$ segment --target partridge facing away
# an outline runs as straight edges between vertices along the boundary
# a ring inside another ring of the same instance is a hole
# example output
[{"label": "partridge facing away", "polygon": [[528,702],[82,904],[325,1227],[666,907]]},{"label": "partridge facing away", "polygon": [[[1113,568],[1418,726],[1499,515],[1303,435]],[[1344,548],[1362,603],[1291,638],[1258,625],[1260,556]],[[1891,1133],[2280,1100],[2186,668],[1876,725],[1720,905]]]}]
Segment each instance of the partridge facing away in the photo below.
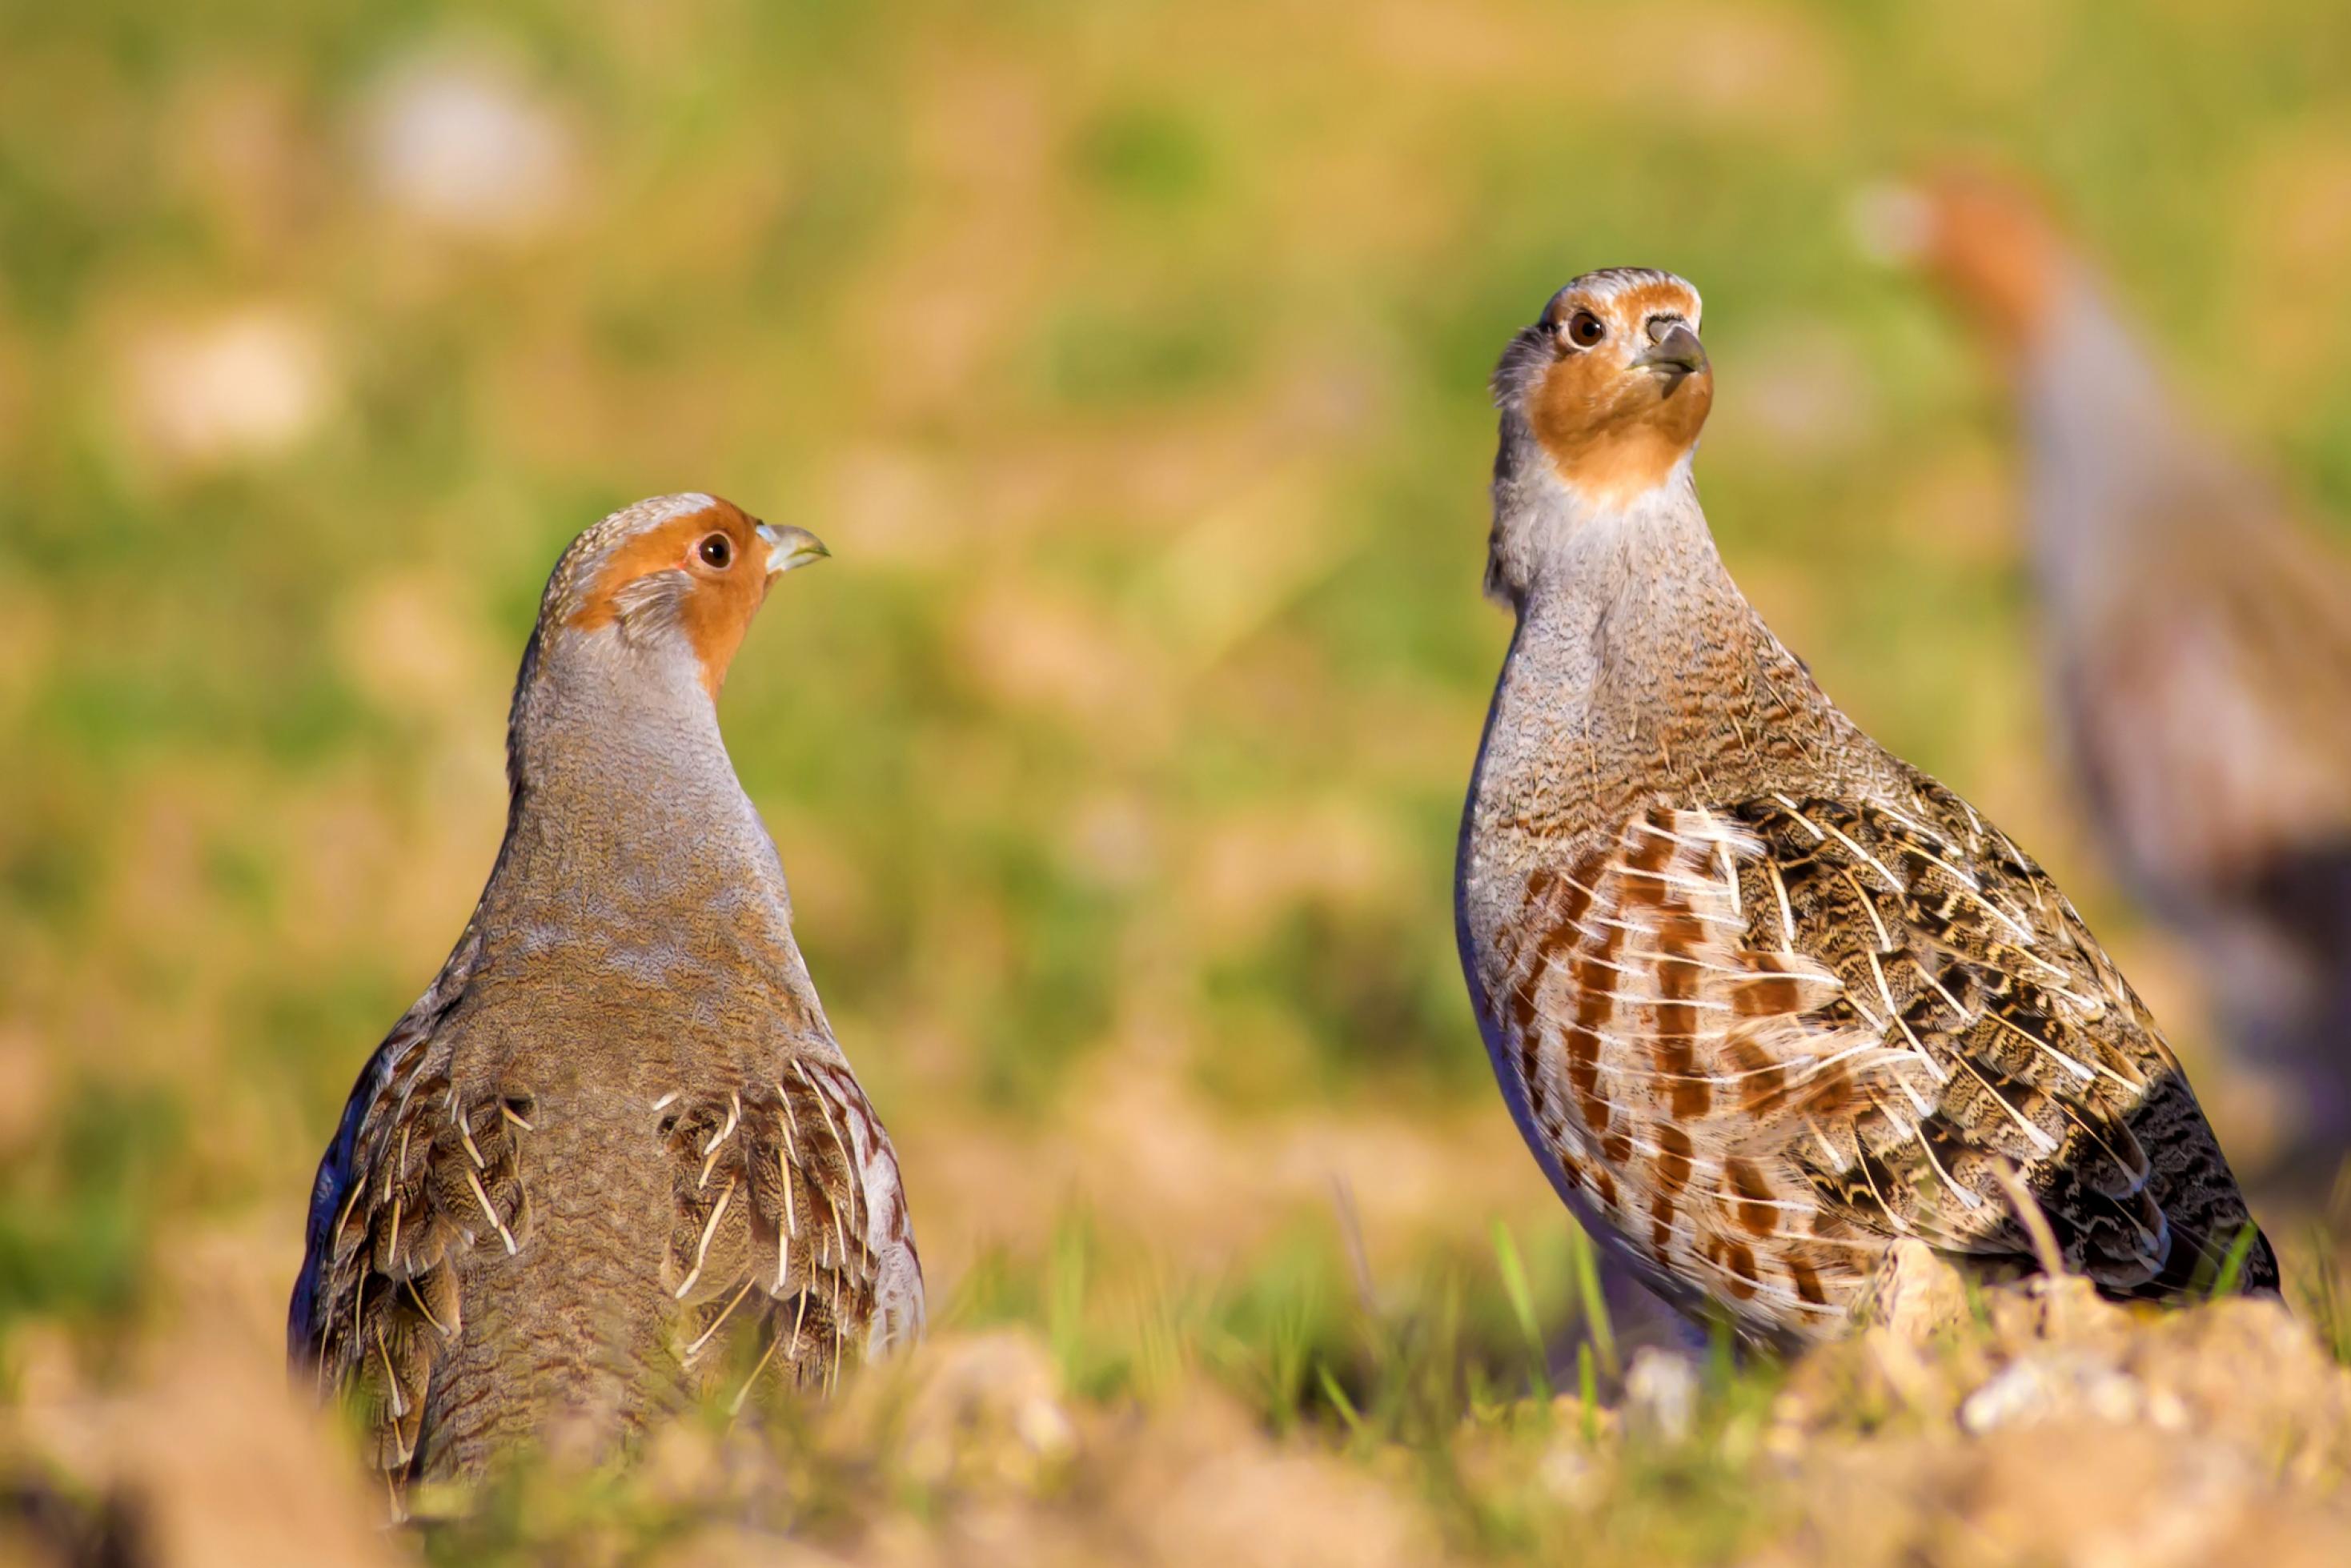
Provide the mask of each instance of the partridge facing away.
[{"label": "partridge facing away", "polygon": [[762,524],[726,502],[692,494],[646,500],[610,516],[575,539],[552,572],[521,666],[509,720],[507,831],[478,904],[444,967],[363,1068],[317,1176],[287,1329],[297,1375],[354,1396],[397,1511],[409,1481],[470,1477],[507,1448],[541,1441],[606,1452],[652,1416],[706,1390],[739,1397],[761,1376],[814,1385],[920,1331],[924,1288],[893,1147],[831,1030],[792,934],[790,903],[776,848],[731,768],[714,706],[727,666],[776,577],[827,552],[811,534]]},{"label": "partridge facing away", "polygon": [[1457,928],[1468,988],[1498,1077],[1521,1133],[1576,1218],[1653,1289],[1694,1318],[1719,1315],[1750,1341],[1794,1346],[1841,1332],[1897,1243],[1916,1240],[1971,1271],[2029,1272],[2035,1250],[2008,1186],[2020,1180],[2045,1214],[2065,1267],[2116,1296],[2167,1296],[2227,1277],[2273,1291],[2277,1270],[2177,1063],[2139,1000],[2043,870],[1950,790],[1883,750],[1833,705],[1739,591],[1718,554],[1692,481],[1692,455],[1714,392],[1695,288],[1665,272],[1612,268],[1572,281],[1509,346],[1493,378],[1500,421],[1487,585],[1518,617],[1468,797],[1458,862]]},{"label": "partridge facing away", "polygon": [[1950,175],[1908,193],[1906,246],[1967,310],[1996,350],[2011,384],[2027,469],[2024,498],[2055,715],[2090,820],[2124,881],[2199,955],[2220,1026],[2236,1047],[2290,1092],[2300,1154],[2331,1170],[2351,1143],[2351,565],[2327,549],[2264,477],[2250,470],[2167,385],[2154,356],[2030,196],[1984,177]]}]

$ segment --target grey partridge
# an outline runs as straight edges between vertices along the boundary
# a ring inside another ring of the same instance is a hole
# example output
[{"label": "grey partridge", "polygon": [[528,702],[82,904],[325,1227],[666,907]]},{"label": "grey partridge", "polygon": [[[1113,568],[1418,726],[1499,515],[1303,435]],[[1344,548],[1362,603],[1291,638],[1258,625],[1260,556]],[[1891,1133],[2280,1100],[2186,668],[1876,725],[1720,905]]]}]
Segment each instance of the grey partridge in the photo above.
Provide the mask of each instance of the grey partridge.
[{"label": "grey partridge", "polygon": [[2116,1295],[2164,1297],[2225,1281],[2274,1290],[2277,1267],[2157,1025],[2058,889],[2029,857],[1949,789],[1882,749],[1834,706],[1740,592],[1719,557],[1693,484],[1692,456],[1713,392],[1697,290],[1667,272],[1612,268],[1572,281],[1507,348],[1492,383],[1501,419],[1487,583],[1518,617],[1469,789],[1458,861],[1458,936],[1472,999],[1505,1097],[1528,1144],[1574,1215],[1645,1282],[1692,1317],[1720,1317],[1748,1341],[1792,1346],[1842,1333],[1896,1245],[1920,1242],[1970,1272],[2030,1272],[2036,1253],[2015,1182],[2045,1215],[2064,1267]]},{"label": "grey partridge", "polygon": [[893,1147],[830,1028],[792,934],[790,901],[775,845],[737,778],[716,721],[716,698],[730,661],[776,577],[826,552],[804,530],[769,527],[706,495],[644,500],[581,533],[555,567],[520,667],[508,732],[508,827],[478,904],[444,968],[365,1065],[319,1169],[287,1330],[297,1372],[357,1400],[371,1456],[399,1505],[410,1480],[472,1477],[509,1448],[553,1441],[607,1453],[651,1416],[705,1392],[737,1399],[762,1376],[815,1385],[920,1330],[923,1283]]},{"label": "grey partridge", "polygon": [[1981,175],[1948,174],[1908,193],[1903,239],[1987,335],[2010,379],[2025,458],[2024,499],[2054,714],[2094,830],[2120,876],[2199,961],[2220,1030],[2243,1056],[2272,1077],[2288,1113],[2285,1155],[2327,1176],[2351,1144],[2351,566],[2325,546],[2265,476],[2248,468],[2171,390],[2147,345],[2118,312],[2103,284],[2023,191]]}]

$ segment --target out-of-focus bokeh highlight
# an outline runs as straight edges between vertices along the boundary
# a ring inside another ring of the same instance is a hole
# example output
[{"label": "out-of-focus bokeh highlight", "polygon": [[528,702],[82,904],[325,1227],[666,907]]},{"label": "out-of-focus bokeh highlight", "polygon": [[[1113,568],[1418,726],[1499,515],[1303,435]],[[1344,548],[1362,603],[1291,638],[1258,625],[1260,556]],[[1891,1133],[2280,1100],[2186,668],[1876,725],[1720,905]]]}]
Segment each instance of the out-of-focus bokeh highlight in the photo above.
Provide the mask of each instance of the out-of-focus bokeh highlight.
[{"label": "out-of-focus bokeh highlight", "polygon": [[[1575,1315],[1566,1220],[1507,1121],[1461,993],[1448,900],[1457,815],[1508,621],[1479,597],[1494,355],[1561,281],[1592,266],[1656,264],[1698,283],[1720,389],[1698,476],[1732,571],[1834,696],[1885,742],[1966,793],[2057,873],[2170,1030],[2232,1155],[2257,1169],[2292,1117],[2273,1080],[2233,1071],[2192,946],[2120,892],[2054,749],[2023,536],[2021,466],[1999,361],[1921,281],[1855,239],[1856,193],[1955,156],[2024,174],[2082,245],[2215,439],[2289,482],[2330,549],[2351,530],[2351,11],[2327,4],[1668,4],[1384,0],[1355,5],[526,3],[487,7],[87,3],[0,6],[0,1364],[10,1461],[101,1494],[126,1475],[183,1561],[241,1539],[199,1505],[278,1465],[255,1507],[344,1484],[337,1456],[280,1406],[277,1340],[311,1170],[357,1068],[455,940],[498,841],[505,700],[547,569],[574,531],[640,495],[703,487],[823,535],[835,559],[781,585],[732,674],[721,721],[791,875],[800,940],[840,1035],[895,1139],[945,1325],[1044,1323],[1063,1378],[1157,1392],[1268,1377],[1337,1406],[1279,1355],[1284,1281],[1325,1257],[1340,1292],[1435,1277],[1513,1333],[1494,1224],[1523,1244],[1541,1319]],[[1104,1247],[1123,1258],[1136,1358],[1114,1376],[1077,1348],[1061,1294]],[[339,1495],[288,1541],[388,1553]],[[2268,1218],[2305,1276],[2325,1195]],[[1364,1470],[1291,1478],[1360,1520]],[[1196,1483],[1203,1499],[1283,1490],[1280,1470]],[[1416,1514],[1380,1547],[1425,1562]]]}]

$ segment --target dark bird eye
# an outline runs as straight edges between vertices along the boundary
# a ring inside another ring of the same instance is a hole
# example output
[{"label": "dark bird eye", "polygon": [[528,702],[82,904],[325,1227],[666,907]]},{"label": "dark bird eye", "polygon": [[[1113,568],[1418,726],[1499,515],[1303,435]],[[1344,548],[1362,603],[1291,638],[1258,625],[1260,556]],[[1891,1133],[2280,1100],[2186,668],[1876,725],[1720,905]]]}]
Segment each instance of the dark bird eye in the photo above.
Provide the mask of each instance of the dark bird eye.
[{"label": "dark bird eye", "polygon": [[1566,334],[1571,341],[1582,348],[1589,348],[1602,341],[1606,334],[1604,324],[1590,310],[1578,310],[1569,319],[1566,325]]},{"label": "dark bird eye", "polygon": [[730,539],[725,533],[715,533],[703,538],[698,547],[698,553],[702,560],[713,569],[723,570],[728,567],[733,558],[733,547]]}]

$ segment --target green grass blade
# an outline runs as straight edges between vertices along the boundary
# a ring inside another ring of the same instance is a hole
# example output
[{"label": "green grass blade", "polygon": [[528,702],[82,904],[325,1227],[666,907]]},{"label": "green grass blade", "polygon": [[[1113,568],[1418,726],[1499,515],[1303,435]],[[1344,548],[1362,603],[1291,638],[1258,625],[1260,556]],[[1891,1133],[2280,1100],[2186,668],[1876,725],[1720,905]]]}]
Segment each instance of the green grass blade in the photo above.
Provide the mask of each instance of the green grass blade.
[{"label": "green grass blade", "polygon": [[1577,1346],[1577,1372],[1582,1434],[1586,1444],[1595,1444],[1598,1439],[1597,1412],[1598,1408],[1597,1377],[1593,1343],[1588,1339]]},{"label": "green grass blade", "polygon": [[2240,1227],[2218,1271],[2210,1293],[2215,1298],[2235,1293],[2238,1288],[2243,1264],[2259,1235],[2257,1228],[2249,1222]]},{"label": "green grass blade", "polygon": [[1317,1372],[1318,1381],[1323,1396],[1339,1414],[1353,1436],[1359,1439],[1368,1437],[1368,1427],[1353,1404],[1338,1383],[1327,1364],[1318,1364]]},{"label": "green grass blade", "polygon": [[1505,1292],[1533,1360],[1533,1382],[1538,1396],[1548,1402],[1552,1391],[1549,1377],[1547,1354],[1530,1282],[1513,1237],[1506,1224],[1498,1218],[1492,1225],[1492,1239]]},{"label": "green grass blade", "polygon": [[1613,1380],[1622,1373],[1613,1330],[1613,1323],[1602,1288],[1597,1255],[1589,1236],[1579,1227],[1570,1233],[1572,1264],[1587,1331],[1598,1354],[1601,1365]]}]

